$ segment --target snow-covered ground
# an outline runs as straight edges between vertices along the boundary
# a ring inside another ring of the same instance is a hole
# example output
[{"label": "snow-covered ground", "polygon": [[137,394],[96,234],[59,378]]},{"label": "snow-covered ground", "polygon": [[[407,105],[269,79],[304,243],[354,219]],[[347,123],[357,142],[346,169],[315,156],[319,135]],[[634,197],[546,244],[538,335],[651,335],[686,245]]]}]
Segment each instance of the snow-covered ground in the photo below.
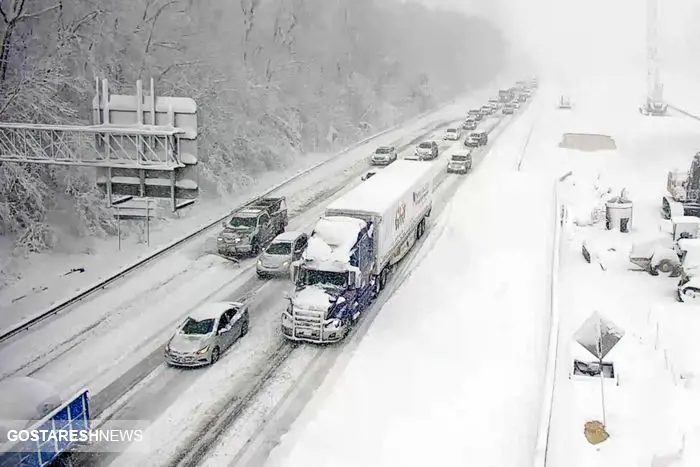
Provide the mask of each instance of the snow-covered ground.
[{"label": "snow-covered ground", "polygon": [[[666,236],[669,226],[660,216],[660,200],[665,193],[667,172],[676,168],[687,169],[694,153],[700,148],[699,122],[677,115],[661,118],[645,117],[638,114],[636,99],[645,77],[635,76],[619,80],[627,85],[601,88],[594,82],[583,79],[576,100],[577,106],[571,111],[562,111],[543,118],[541,127],[548,128],[549,138],[544,137],[535,157],[526,156],[528,170],[563,174],[571,170],[574,174],[561,185],[560,198],[567,207],[567,221],[563,228],[557,298],[560,322],[555,385],[547,464],[552,467],[700,466],[700,388],[692,379],[700,370],[695,344],[700,327],[700,307],[675,302],[676,279],[629,270],[636,267],[627,261],[632,244]],[[574,339],[573,335],[594,311],[623,329],[626,335],[604,360],[614,364],[619,384],[607,382],[604,387],[606,428],[611,438],[598,445],[590,445],[584,436],[584,423],[603,420],[600,383],[598,378],[569,379],[574,359],[595,360]],[[634,204],[632,231],[628,234],[606,231],[601,223],[590,226],[575,226],[590,217],[592,207],[620,193],[626,187]],[[557,147],[564,132],[587,132],[609,135],[615,140],[617,149],[612,151],[584,152]],[[596,254],[591,264],[584,260],[580,249],[584,240]]]},{"label": "snow-covered ground", "polygon": [[[273,172],[259,176],[249,188],[229,199],[203,200],[190,209],[185,217],[160,221],[150,226],[150,247],[133,236],[122,240],[120,249],[116,238],[101,239],[93,238],[87,239],[79,245],[22,258],[10,257],[8,241],[0,244],[0,272],[0,288],[0,331],[72,296],[103,278],[108,277],[162,247],[221,217],[256,194],[308,168],[334,156],[326,154],[310,154],[300,159],[298,165],[278,172]],[[367,159],[377,145],[391,144],[415,134],[432,124],[464,114],[465,109],[473,103],[480,103],[495,92],[500,82],[457,99],[453,103],[414,119],[365,144],[359,145],[318,170],[285,187],[281,194],[289,196],[296,195],[300,198],[312,198],[318,191],[319,184],[328,184],[327,175],[331,173],[342,175],[344,171]],[[177,272],[187,268],[181,263],[165,266],[167,261],[158,261],[163,271]],[[170,279],[161,272],[145,274],[151,281],[165,281]],[[204,248],[197,241],[192,247],[194,251],[200,251]],[[70,272],[82,268],[84,272]]]},{"label": "snow-covered ground", "polygon": [[[550,177],[516,170],[530,131],[539,127],[538,109],[531,109],[502,134],[484,160],[457,191],[431,230],[425,244],[410,264],[410,275],[382,308],[353,352],[339,361],[268,460],[271,466],[414,465],[523,465],[523,460],[532,457],[538,420],[546,341],[549,324],[549,277],[553,215],[553,186]],[[211,459],[209,465],[222,465],[232,458]],[[223,445],[218,453],[222,457],[226,451]]]},{"label": "snow-covered ground", "polygon": [[[225,430],[229,410],[234,418],[242,417],[242,424],[236,424],[235,440],[224,436],[226,456],[235,455],[265,420],[270,409],[284,393],[286,387],[299,382],[298,375],[308,369],[309,365],[333,358],[333,352],[342,352],[342,344],[334,350],[307,346],[294,348],[284,341],[279,331],[279,318],[285,304],[282,292],[290,288],[286,281],[269,282],[251,301],[252,319],[250,333],[233,352],[228,352],[216,366],[204,372],[185,372],[160,366],[151,375],[116,404],[110,417],[128,419],[135,413],[152,421],[148,434],[150,451],[146,454],[135,444],[130,452],[116,459],[116,465],[135,463],[156,464],[178,460],[184,465],[193,465],[207,453],[199,450],[211,440],[216,441],[219,434],[218,424],[222,423]],[[440,159],[433,162],[415,162],[435,165],[438,187],[434,212],[437,216],[465,177],[457,175],[446,176],[445,169],[449,154],[462,148],[462,142],[443,142]],[[270,387],[265,387],[255,404],[247,404],[246,395],[257,392],[269,377],[269,372],[274,372]],[[486,153],[486,149],[475,152],[475,164],[479,163]],[[492,127],[494,119],[488,119],[481,127]],[[235,412],[243,402],[247,409],[242,413]],[[231,458],[215,460],[219,465]],[[498,129],[493,132],[494,139],[500,133]],[[515,120],[511,116],[503,122]],[[442,132],[438,132],[434,137],[439,138]]]}]

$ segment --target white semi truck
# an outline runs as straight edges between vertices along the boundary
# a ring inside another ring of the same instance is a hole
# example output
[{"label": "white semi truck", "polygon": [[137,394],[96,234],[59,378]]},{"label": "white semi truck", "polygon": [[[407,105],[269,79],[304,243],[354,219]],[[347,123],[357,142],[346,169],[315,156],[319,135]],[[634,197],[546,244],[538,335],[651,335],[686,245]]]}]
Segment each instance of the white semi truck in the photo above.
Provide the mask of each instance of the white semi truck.
[{"label": "white semi truck", "polygon": [[295,292],[289,297],[289,304],[282,316],[282,333],[290,340],[323,343],[336,342],[343,339],[364,310],[385,286],[392,266],[402,259],[424,233],[432,206],[433,182],[436,170],[433,164],[399,160],[330,204],[316,225],[309,239],[308,246],[301,259],[292,265],[292,274],[296,287]]}]

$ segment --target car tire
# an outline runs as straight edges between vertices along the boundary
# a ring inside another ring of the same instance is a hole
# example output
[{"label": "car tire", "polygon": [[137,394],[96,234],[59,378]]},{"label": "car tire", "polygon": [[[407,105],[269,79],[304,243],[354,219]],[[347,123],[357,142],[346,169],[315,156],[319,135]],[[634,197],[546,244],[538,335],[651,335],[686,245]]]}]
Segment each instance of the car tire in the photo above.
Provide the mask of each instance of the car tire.
[{"label": "car tire", "polygon": [[210,365],[213,365],[219,360],[220,356],[220,349],[217,347],[215,347],[212,351],[212,353],[210,361]]},{"label": "car tire", "polygon": [[260,248],[259,244],[256,239],[252,244],[251,251],[252,256],[258,256],[260,252]]},{"label": "car tire", "polygon": [[241,330],[240,337],[242,337],[246,335],[248,333],[249,329],[249,320],[247,317],[244,322],[243,322],[241,326]]}]

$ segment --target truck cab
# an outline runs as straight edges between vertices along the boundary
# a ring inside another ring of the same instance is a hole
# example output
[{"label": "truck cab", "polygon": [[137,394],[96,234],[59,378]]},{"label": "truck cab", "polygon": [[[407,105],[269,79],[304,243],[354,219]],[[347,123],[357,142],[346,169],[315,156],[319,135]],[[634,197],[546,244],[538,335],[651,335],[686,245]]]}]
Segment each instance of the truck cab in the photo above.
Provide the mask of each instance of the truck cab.
[{"label": "truck cab", "polygon": [[332,343],[343,339],[359,316],[361,307],[366,306],[373,297],[368,286],[374,251],[373,225],[360,219],[338,216],[327,216],[319,220],[308,242],[308,246],[301,260],[292,264],[292,277],[296,289],[288,298],[290,303],[282,316],[282,333],[290,340],[320,343]]},{"label": "truck cab", "polygon": [[262,249],[277,235],[285,231],[288,222],[286,202],[285,198],[266,198],[257,201],[235,212],[228,221],[223,222],[223,229],[217,237],[217,249],[219,254],[225,257],[248,255],[257,256]]}]

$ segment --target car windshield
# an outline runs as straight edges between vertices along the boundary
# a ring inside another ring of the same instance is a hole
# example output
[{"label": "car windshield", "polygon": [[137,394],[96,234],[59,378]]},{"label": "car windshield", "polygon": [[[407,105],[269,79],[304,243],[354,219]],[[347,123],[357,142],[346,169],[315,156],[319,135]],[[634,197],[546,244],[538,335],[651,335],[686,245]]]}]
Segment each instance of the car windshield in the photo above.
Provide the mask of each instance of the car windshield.
[{"label": "car windshield", "polygon": [[455,129],[451,128],[446,130],[448,131],[446,132],[451,133],[455,133],[458,131]]},{"label": "car windshield", "polygon": [[188,335],[205,335],[211,333],[214,327],[215,319],[210,318],[201,320],[196,320],[190,317],[186,321],[181,330],[182,333]]},{"label": "car windshield", "polygon": [[287,255],[291,253],[291,242],[274,242],[268,246],[268,248],[264,251],[268,254],[273,255]]},{"label": "car windshield", "polygon": [[254,228],[257,224],[257,217],[232,217],[228,225],[233,228]]},{"label": "car windshield", "polygon": [[347,272],[332,272],[307,269],[301,269],[299,277],[299,282],[303,285],[324,285],[338,287],[342,287],[346,285],[348,280]]},{"label": "car windshield", "polygon": [[468,156],[464,155],[453,155],[452,158],[453,161],[463,162],[468,160]]},{"label": "car windshield", "polygon": [[376,154],[387,154],[391,152],[389,148],[379,148],[376,150]]},{"label": "car windshield", "polygon": [[422,142],[424,143],[420,143],[419,147],[424,149],[428,149],[431,148],[431,143],[427,142]]}]

